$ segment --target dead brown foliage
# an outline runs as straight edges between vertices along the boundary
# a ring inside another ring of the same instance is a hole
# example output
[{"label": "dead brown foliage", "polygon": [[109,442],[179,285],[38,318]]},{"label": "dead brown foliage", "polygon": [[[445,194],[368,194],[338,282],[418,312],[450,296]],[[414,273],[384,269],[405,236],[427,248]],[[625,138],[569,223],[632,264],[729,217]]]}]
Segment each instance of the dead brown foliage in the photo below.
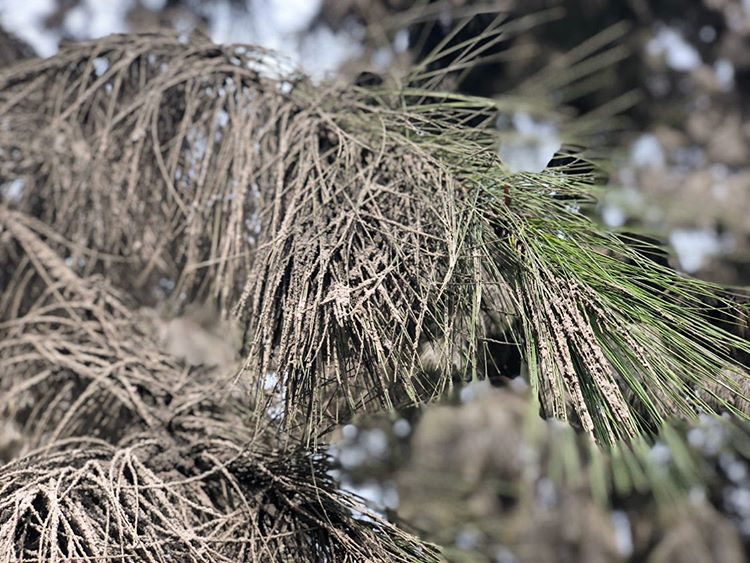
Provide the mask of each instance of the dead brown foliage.
[{"label": "dead brown foliage", "polygon": [[52,249],[22,222],[18,213],[0,209],[0,220],[19,244],[34,271],[31,285],[41,292],[26,314],[0,324],[2,339],[0,346],[0,414],[13,419],[20,425],[32,446],[60,438],[89,435],[103,438],[115,443],[126,433],[138,428],[152,428],[165,423],[168,416],[166,408],[174,394],[184,389],[190,374],[172,359],[160,352],[152,338],[139,327],[136,317],[125,304],[128,300],[114,292],[102,278],[83,279],[77,276]]},{"label": "dead brown foliage", "polygon": [[182,303],[213,298],[225,306],[232,303],[244,282],[255,230],[258,181],[265,173],[260,149],[274,148],[277,116],[290,109],[279,82],[261,78],[256,67],[263,65],[263,52],[244,53],[223,49],[199,37],[187,46],[175,37],[150,36],[132,37],[122,36],[68,48],[54,58],[13,67],[0,76],[0,153],[3,157],[0,176],[19,179],[25,184],[21,194],[6,199],[15,207],[42,221],[79,274],[103,273],[120,287],[127,287],[143,302],[171,299],[174,309]]},{"label": "dead brown foliage", "polygon": [[[326,473],[327,460],[299,452],[280,452],[208,436],[194,436],[190,442],[169,440],[164,434],[135,436],[116,447],[90,438],[57,442],[0,468],[0,558],[3,562],[92,560],[97,561],[300,561],[384,561],[435,560],[435,552],[368,511],[355,499],[339,491]],[[354,517],[366,513],[366,521]]]},{"label": "dead brown foliage", "polygon": [[[247,373],[282,373],[282,386],[289,406],[324,391],[305,415],[314,421],[325,415],[337,417],[376,398],[387,405],[419,398],[418,349],[427,328],[445,322],[434,314],[445,307],[446,260],[455,246],[455,182],[435,160],[408,140],[410,123],[367,101],[371,94],[355,89],[312,88],[305,82],[266,78],[270,59],[264,52],[217,46],[197,36],[187,46],[171,36],[115,37],[67,49],[53,59],[17,66],[0,76],[0,154],[6,156],[0,168],[0,177],[22,179],[24,190],[6,203],[26,213],[25,221],[62,254],[72,270],[81,275],[101,274],[145,303],[159,303],[172,313],[188,304],[212,299],[226,314],[233,303],[244,324]],[[30,264],[7,245],[2,251],[19,265],[3,279],[6,319],[24,313],[33,288],[27,286]],[[342,399],[339,405],[322,406],[333,388]]]},{"label": "dead brown foliage", "polygon": [[[356,89],[314,88],[302,79],[268,79],[271,58],[261,51],[217,46],[197,36],[187,46],[173,36],[115,37],[69,48],[52,59],[20,65],[0,75],[0,177],[21,179],[24,189],[5,200],[12,208],[24,212],[18,221],[45,239],[73,271],[82,276],[101,275],[145,304],[157,303],[170,313],[182,311],[186,304],[213,300],[226,315],[233,304],[245,328],[246,377],[271,371],[281,375],[279,387],[289,411],[299,410],[306,420],[339,419],[375,399],[382,405],[419,401],[435,391],[419,379],[419,343],[446,329],[448,271],[455,267],[456,182],[442,166],[408,138],[415,130],[405,117],[369,101],[372,94]],[[3,259],[17,267],[2,274],[5,319],[26,313],[35,293],[33,266],[18,248],[24,243],[14,234],[15,243],[2,245]]]},{"label": "dead brown foliage", "polygon": [[31,228],[25,215],[0,206],[0,223],[9,235],[4,244],[16,246],[18,257],[30,267],[26,287],[36,289],[24,315],[0,323],[0,420],[20,427],[26,453],[0,468],[0,561],[196,561],[385,561],[436,560],[436,551],[368,510],[359,500],[343,492],[329,475],[330,461],[323,452],[301,448],[291,436],[279,436],[248,406],[247,395],[237,392],[221,371],[207,366],[190,366],[163,352],[151,318],[134,312],[133,299],[116,291],[101,276],[81,277]]}]

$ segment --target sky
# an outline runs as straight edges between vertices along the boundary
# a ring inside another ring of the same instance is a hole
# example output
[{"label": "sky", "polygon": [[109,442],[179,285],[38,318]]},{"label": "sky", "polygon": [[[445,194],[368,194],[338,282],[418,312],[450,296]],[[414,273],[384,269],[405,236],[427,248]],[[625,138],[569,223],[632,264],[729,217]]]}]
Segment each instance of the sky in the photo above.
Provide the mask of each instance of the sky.
[{"label": "sky", "polygon": [[[295,64],[316,78],[321,78],[334,71],[347,59],[361,51],[360,39],[363,30],[354,25],[336,32],[325,26],[318,26],[310,33],[302,34],[319,11],[322,0],[253,0],[251,10],[237,10],[226,0],[200,3],[209,21],[209,32],[216,43],[246,43],[258,45],[281,52]],[[44,28],[44,19],[55,10],[57,0],[0,0],[0,25],[30,44],[40,56],[47,57],[56,53],[61,31]],[[62,31],[79,40],[85,40],[128,31],[126,16],[136,0],[82,0],[75,8],[69,11],[62,25]],[[142,5],[154,11],[163,8],[166,0],[141,0]]]}]

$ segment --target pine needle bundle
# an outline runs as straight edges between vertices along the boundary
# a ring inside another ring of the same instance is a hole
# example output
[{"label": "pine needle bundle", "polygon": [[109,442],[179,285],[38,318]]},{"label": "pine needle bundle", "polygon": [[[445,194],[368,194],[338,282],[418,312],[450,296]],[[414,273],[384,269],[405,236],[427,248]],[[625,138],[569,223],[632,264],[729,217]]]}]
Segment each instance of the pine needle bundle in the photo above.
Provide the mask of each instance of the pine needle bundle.
[{"label": "pine needle bundle", "polygon": [[137,315],[128,308],[128,299],[112,290],[102,278],[81,278],[35,233],[23,223],[21,214],[0,208],[0,220],[22,248],[38,279],[39,296],[25,315],[0,323],[0,368],[0,415],[15,420],[29,438],[31,446],[66,437],[90,435],[116,443],[125,433],[164,425],[169,417],[167,408],[174,394],[182,392],[196,377],[160,351],[155,338],[143,329]]},{"label": "pine needle bundle", "polygon": [[99,561],[231,561],[342,560],[437,561],[437,550],[371,512],[359,499],[340,490],[330,474],[332,462],[324,453],[302,448],[292,436],[281,436],[269,430],[267,420],[257,420],[244,395],[233,393],[224,373],[210,366],[190,368],[162,351],[149,323],[129,310],[130,299],[115,292],[99,277],[80,278],[24,221],[22,214],[3,209],[0,220],[25,252],[45,288],[26,315],[0,324],[0,417],[17,422],[27,436],[26,453],[0,468],[0,561],[66,561],[84,558]]},{"label": "pine needle bundle", "polygon": [[[8,206],[25,212],[78,275],[103,274],[143,303],[156,298],[179,310],[187,303],[214,300],[226,314],[231,309],[243,325],[244,378],[255,390],[254,405],[272,387],[288,421],[314,428],[324,420],[343,421],[358,409],[420,404],[437,396],[455,381],[487,377],[495,341],[517,350],[545,415],[569,419],[604,443],[648,433],[670,416],[692,417],[713,409],[738,411],[746,376],[733,359],[750,345],[718,326],[713,309],[732,315],[742,312],[714,286],[685,278],[656,264],[585,214],[598,192],[590,176],[579,174],[586,157],[536,173],[513,173],[497,155],[496,115],[519,101],[475,98],[414,87],[370,88],[313,83],[301,76],[279,73],[273,56],[248,47],[219,47],[197,36],[185,43],[175,36],[148,35],[135,37],[120,36],[70,47],[51,60],[21,64],[0,74],[0,178],[25,182],[17,198],[4,197]],[[576,78],[583,81],[596,69],[582,56],[600,49],[606,37],[576,52]],[[22,267],[3,284],[25,295]],[[477,40],[463,46],[462,68],[469,64]],[[424,72],[416,70],[413,83],[424,83]],[[592,128],[596,113],[579,121]]]},{"label": "pine needle bundle", "polygon": [[174,441],[160,434],[134,436],[117,447],[91,438],[56,442],[0,468],[0,562],[89,560],[102,561],[289,561],[438,561],[437,552],[368,510],[359,500],[338,490],[335,482],[327,475],[327,459],[302,451],[286,453],[203,435],[193,435],[193,441]]},{"label": "pine needle bundle", "polygon": [[102,273],[146,303],[168,300],[175,310],[185,303],[213,299],[227,307],[234,303],[246,276],[246,270],[257,229],[256,203],[259,183],[270,163],[264,154],[276,154],[276,130],[282,117],[294,109],[283,92],[290,82],[263,78],[259,70],[267,67],[263,50],[222,48],[196,35],[191,43],[181,42],[177,36],[148,35],[137,37],[116,36],[86,44],[72,46],[50,59],[17,65],[0,74],[0,183],[14,182],[12,192],[3,194],[6,202],[40,220],[51,230],[78,274]]}]

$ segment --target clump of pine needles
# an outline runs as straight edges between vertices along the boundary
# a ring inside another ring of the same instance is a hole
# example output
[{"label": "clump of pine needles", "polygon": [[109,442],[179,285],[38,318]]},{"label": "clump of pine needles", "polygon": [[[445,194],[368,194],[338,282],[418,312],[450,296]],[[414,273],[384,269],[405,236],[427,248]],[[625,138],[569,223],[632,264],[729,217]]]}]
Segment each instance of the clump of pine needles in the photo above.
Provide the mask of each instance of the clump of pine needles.
[{"label": "clump of pine needles", "polygon": [[127,298],[111,289],[102,278],[81,278],[32,230],[24,223],[22,214],[0,208],[0,221],[22,250],[23,256],[32,266],[35,276],[29,276],[27,287],[35,287],[39,294],[25,315],[0,323],[2,338],[0,364],[0,415],[15,420],[28,438],[31,446],[73,436],[92,436],[116,443],[125,433],[165,425],[171,414],[167,407],[176,395],[189,394],[189,386],[198,387],[200,374],[192,373],[161,352],[154,336],[145,331],[136,314],[129,309]]},{"label": "clump of pine needles", "polygon": [[340,490],[330,474],[331,460],[322,452],[301,448],[292,436],[282,437],[268,430],[268,421],[258,420],[244,397],[233,392],[223,373],[205,367],[189,368],[163,352],[148,322],[129,310],[130,299],[114,291],[99,277],[80,278],[27,223],[21,213],[1,208],[0,222],[37,273],[27,287],[35,286],[40,295],[24,316],[0,323],[0,419],[16,422],[26,437],[26,453],[0,468],[0,552],[2,561],[66,561],[79,559],[137,561],[353,560],[438,561],[436,548],[399,529],[368,509],[361,500]]},{"label": "clump of pine needles", "polygon": [[359,500],[338,490],[335,482],[327,475],[327,459],[304,452],[284,452],[188,432],[193,440],[178,442],[162,434],[133,436],[117,447],[92,439],[69,439],[46,446],[0,468],[0,549],[3,561],[65,561],[85,559],[100,561],[250,561],[325,560],[438,561],[435,549],[400,530],[366,508]]},{"label": "clump of pine needles", "polygon": [[21,64],[5,71],[0,79],[2,132],[0,136],[1,176],[21,183],[9,202],[41,221],[78,274],[102,273],[146,303],[169,299],[174,310],[186,302],[215,299],[226,307],[234,303],[246,277],[250,250],[257,235],[257,200],[272,157],[278,153],[276,128],[295,107],[283,92],[292,82],[262,77],[267,54],[261,50],[220,48],[197,35],[189,45],[172,36],[151,35],[136,37],[119,36],[67,48],[54,58]]},{"label": "clump of pine needles", "polygon": [[[734,410],[746,375],[732,360],[733,351],[749,349],[748,343],[715,326],[706,302],[717,299],[718,289],[659,267],[581,213],[596,194],[589,178],[564,165],[536,174],[511,174],[496,154],[498,135],[491,125],[502,102],[408,87],[378,90],[313,84],[303,77],[273,76],[269,54],[244,47],[220,47],[198,37],[186,45],[171,36],[112,37],[68,48],[51,60],[21,64],[0,74],[0,150],[5,157],[0,176],[24,180],[22,195],[6,204],[35,218],[40,231],[80,275],[102,274],[146,303],[159,295],[178,310],[188,303],[213,298],[226,314],[232,307],[244,326],[244,377],[265,397],[271,372],[288,421],[303,420],[310,430],[325,420],[344,420],[359,407],[419,404],[440,394],[453,380],[485,377],[488,342],[507,341],[522,354],[528,378],[545,414],[575,421],[590,435],[609,443],[651,431],[669,416],[690,416],[717,408]],[[5,277],[6,301],[26,294],[28,258]],[[735,307],[727,299],[718,300],[727,311]]]}]

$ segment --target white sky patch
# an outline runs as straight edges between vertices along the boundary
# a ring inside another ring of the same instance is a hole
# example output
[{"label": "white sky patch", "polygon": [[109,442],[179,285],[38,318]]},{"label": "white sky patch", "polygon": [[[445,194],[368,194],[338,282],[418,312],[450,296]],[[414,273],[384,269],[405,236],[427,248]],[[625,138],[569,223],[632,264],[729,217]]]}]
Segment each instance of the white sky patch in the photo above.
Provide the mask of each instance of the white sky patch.
[{"label": "white sky patch", "polygon": [[552,480],[548,478],[540,478],[536,484],[536,497],[540,504],[545,507],[550,508],[557,504],[558,498],[558,493]]},{"label": "white sky patch", "polygon": [[87,40],[105,36],[115,33],[124,33],[128,31],[126,16],[133,4],[133,0],[123,0],[116,2],[104,2],[97,0],[85,0],[68,12],[64,21],[64,30],[77,40]]},{"label": "white sky patch", "polygon": [[730,479],[736,483],[741,484],[747,478],[748,472],[748,468],[744,461],[740,460],[732,452],[722,452],[719,457],[719,461],[722,468]]},{"label": "white sky patch", "polygon": [[495,553],[494,558],[495,563],[515,563],[519,560],[517,558],[511,550],[505,546],[501,546],[496,549]]},{"label": "white sky patch", "polygon": [[359,467],[367,461],[367,452],[362,448],[358,446],[346,446],[340,448],[337,458],[340,464],[346,469],[353,469]]},{"label": "white sky patch", "polygon": [[519,376],[520,377],[515,377],[511,379],[508,383],[509,387],[514,390],[520,392],[526,392],[529,388],[529,384],[524,378]]},{"label": "white sky patch", "polygon": [[24,179],[20,178],[15,178],[15,179],[7,183],[0,185],[0,190],[9,201],[16,202],[20,200],[25,189],[26,183]]},{"label": "white sky patch", "polygon": [[490,391],[491,387],[487,380],[476,381],[471,382],[462,387],[459,393],[459,397],[462,403],[465,403],[476,400]]},{"label": "white sky patch", "polygon": [[382,483],[372,480],[368,480],[363,483],[357,484],[349,482],[341,482],[342,489],[350,492],[362,498],[370,508],[381,514],[386,508],[394,510],[398,508],[399,504],[399,496],[394,484],[389,481]]},{"label": "white sky patch", "polygon": [[482,538],[481,532],[475,526],[465,526],[457,533],[454,541],[455,541],[455,546],[462,550],[472,550],[476,548]]},{"label": "white sky patch", "polygon": [[730,60],[723,58],[716,60],[713,68],[717,79],[721,87],[724,91],[730,91],[734,86],[735,71],[734,66]]},{"label": "white sky patch", "polygon": [[67,31],[69,33],[75,37],[82,37],[86,35],[87,29],[87,21],[88,19],[85,7],[82,4],[69,11],[66,15],[64,22],[64,27]]},{"label": "white sky patch", "polygon": [[379,48],[372,54],[371,61],[373,65],[377,69],[382,72],[386,71],[392,61],[393,57],[391,49],[385,48]]},{"label": "white sky patch", "polygon": [[0,23],[3,27],[31,45],[40,56],[45,57],[55,54],[58,49],[59,37],[55,33],[45,29],[43,23],[44,18],[52,13],[55,8],[55,0],[4,0],[0,6]]},{"label": "white sky patch", "polygon": [[377,428],[362,430],[351,424],[347,424],[341,429],[344,440],[331,449],[331,455],[346,469],[352,469],[381,458],[387,454],[389,446],[388,435],[382,430]]},{"label": "white sky patch", "polygon": [[656,57],[663,56],[667,65],[674,70],[684,72],[692,70],[701,65],[702,61],[697,49],[685,40],[682,35],[675,30],[669,27],[662,27],[657,32],[653,38],[647,43],[647,50],[649,54]]},{"label": "white sky patch", "polygon": [[660,142],[653,134],[643,134],[635,141],[631,147],[631,161],[633,165],[639,168],[656,167],[663,167],[665,163],[665,156],[664,151]]},{"label": "white sky patch", "polygon": [[[270,49],[281,51],[287,54],[294,54],[289,35],[294,33],[294,29],[310,21],[305,15],[304,11],[290,10],[290,14],[285,15],[280,11],[279,2],[274,0],[263,0],[254,4],[250,10],[234,8],[229,2],[218,2],[203,12],[209,21],[209,32],[212,39],[218,43],[225,44],[239,43],[244,44],[254,44]],[[295,5],[303,0],[295,0]]]},{"label": "white sky patch", "polygon": [[604,224],[611,228],[618,228],[625,224],[626,218],[625,212],[619,206],[612,204],[608,204],[603,207],[601,213]]},{"label": "white sky patch", "polygon": [[693,273],[699,270],[710,258],[730,249],[734,245],[730,238],[720,238],[714,231],[705,229],[676,229],[670,235],[670,242],[678,257],[682,269],[688,273]]},{"label": "white sky patch", "polygon": [[270,419],[275,420],[279,418],[284,414],[284,410],[286,391],[277,373],[273,371],[268,371],[263,380],[263,388],[267,395],[267,399],[266,414]]},{"label": "white sky patch", "polygon": [[227,3],[220,3],[206,13],[210,22],[209,26],[212,39],[219,43],[244,43],[253,44],[281,52],[315,78],[319,79],[338,69],[343,62],[362,53],[360,30],[355,28],[334,32],[326,27],[319,27],[308,33],[302,33],[309,27],[320,8],[321,0],[264,0],[253,4],[250,10],[236,10]]},{"label": "white sky patch", "polygon": [[96,76],[101,77],[109,68],[109,63],[107,59],[103,57],[96,57],[92,62]]},{"label": "white sky patch", "polygon": [[[361,38],[362,30],[353,25],[350,29],[334,32],[329,28],[321,26],[309,33],[304,33],[320,9],[322,0],[258,0],[246,9],[236,9],[226,0],[205,7],[203,11],[209,22],[209,32],[214,41],[224,44],[235,43],[252,44],[279,51],[315,78],[322,78],[338,69],[342,63],[362,53]],[[53,31],[45,29],[43,22],[55,9],[55,0],[4,0],[0,6],[0,23],[7,29],[29,43],[42,58],[57,53],[60,36]],[[134,0],[103,1],[99,0],[83,0],[80,4],[68,12],[63,23],[64,31],[77,40],[87,40],[128,31],[127,14],[134,4]],[[165,0],[144,0],[145,8],[159,11],[165,4]],[[399,38],[402,44],[409,41],[407,36]]]},{"label": "white sky patch", "polygon": [[88,18],[88,30],[86,34],[82,39],[86,39],[100,37],[115,33],[124,33],[128,31],[128,27],[126,19],[127,14],[133,4],[132,0],[121,0],[110,2],[103,2],[100,0],[87,0],[81,4],[85,7]]},{"label": "white sky patch", "polygon": [[627,515],[624,511],[616,510],[611,513],[611,520],[615,533],[615,542],[620,555],[627,558],[631,556],[633,552],[633,542],[632,531],[629,519]]},{"label": "white sky patch", "polygon": [[661,442],[656,442],[650,449],[648,453],[648,458],[659,466],[663,466],[670,462],[672,458],[671,450],[668,446]]},{"label": "white sky patch", "polygon": [[393,431],[396,436],[403,438],[407,436],[411,433],[411,426],[409,422],[405,419],[401,418],[393,424]]},{"label": "white sky patch", "polygon": [[258,8],[263,7],[268,10],[269,15],[274,27],[280,34],[289,33],[297,33],[303,31],[310,23],[319,11],[321,6],[321,0],[266,0],[257,4]]},{"label": "white sky patch", "polygon": [[503,163],[512,173],[523,172],[537,173],[544,170],[554,155],[561,146],[561,141],[557,126],[553,123],[546,121],[538,121],[525,112],[517,112],[509,118],[505,115],[499,115],[495,125],[504,138],[501,142],[498,151],[498,155]]},{"label": "white sky patch", "polygon": [[352,424],[346,424],[342,429],[342,434],[344,438],[348,440],[355,440],[358,434],[358,427]]},{"label": "white sky patch", "polygon": [[388,436],[381,430],[376,428],[365,432],[362,438],[363,445],[369,457],[374,458],[381,458],[387,453],[388,447]]},{"label": "white sky patch", "polygon": [[318,27],[310,33],[306,34],[300,43],[297,55],[300,65],[315,78],[322,78],[335,71],[346,61],[359,55],[363,50],[360,38],[355,30],[334,32],[326,27]]},{"label": "white sky patch", "polygon": [[689,444],[694,448],[698,449],[703,453],[709,456],[715,456],[719,454],[728,439],[728,435],[726,427],[717,418],[712,418],[708,415],[699,415],[700,425],[691,429],[687,436]]},{"label": "white sky patch", "polygon": [[[237,43],[252,43],[254,38],[260,44],[258,27],[263,27],[264,22],[258,17],[259,22],[248,11],[235,9],[227,2],[213,4],[210,10],[205,14],[209,19],[209,32],[212,39],[218,43],[228,44]],[[265,4],[258,4],[258,10]]]},{"label": "white sky patch", "polygon": [[409,45],[409,32],[406,30],[399,30],[394,39],[393,47],[396,52],[400,53],[407,52]]}]

